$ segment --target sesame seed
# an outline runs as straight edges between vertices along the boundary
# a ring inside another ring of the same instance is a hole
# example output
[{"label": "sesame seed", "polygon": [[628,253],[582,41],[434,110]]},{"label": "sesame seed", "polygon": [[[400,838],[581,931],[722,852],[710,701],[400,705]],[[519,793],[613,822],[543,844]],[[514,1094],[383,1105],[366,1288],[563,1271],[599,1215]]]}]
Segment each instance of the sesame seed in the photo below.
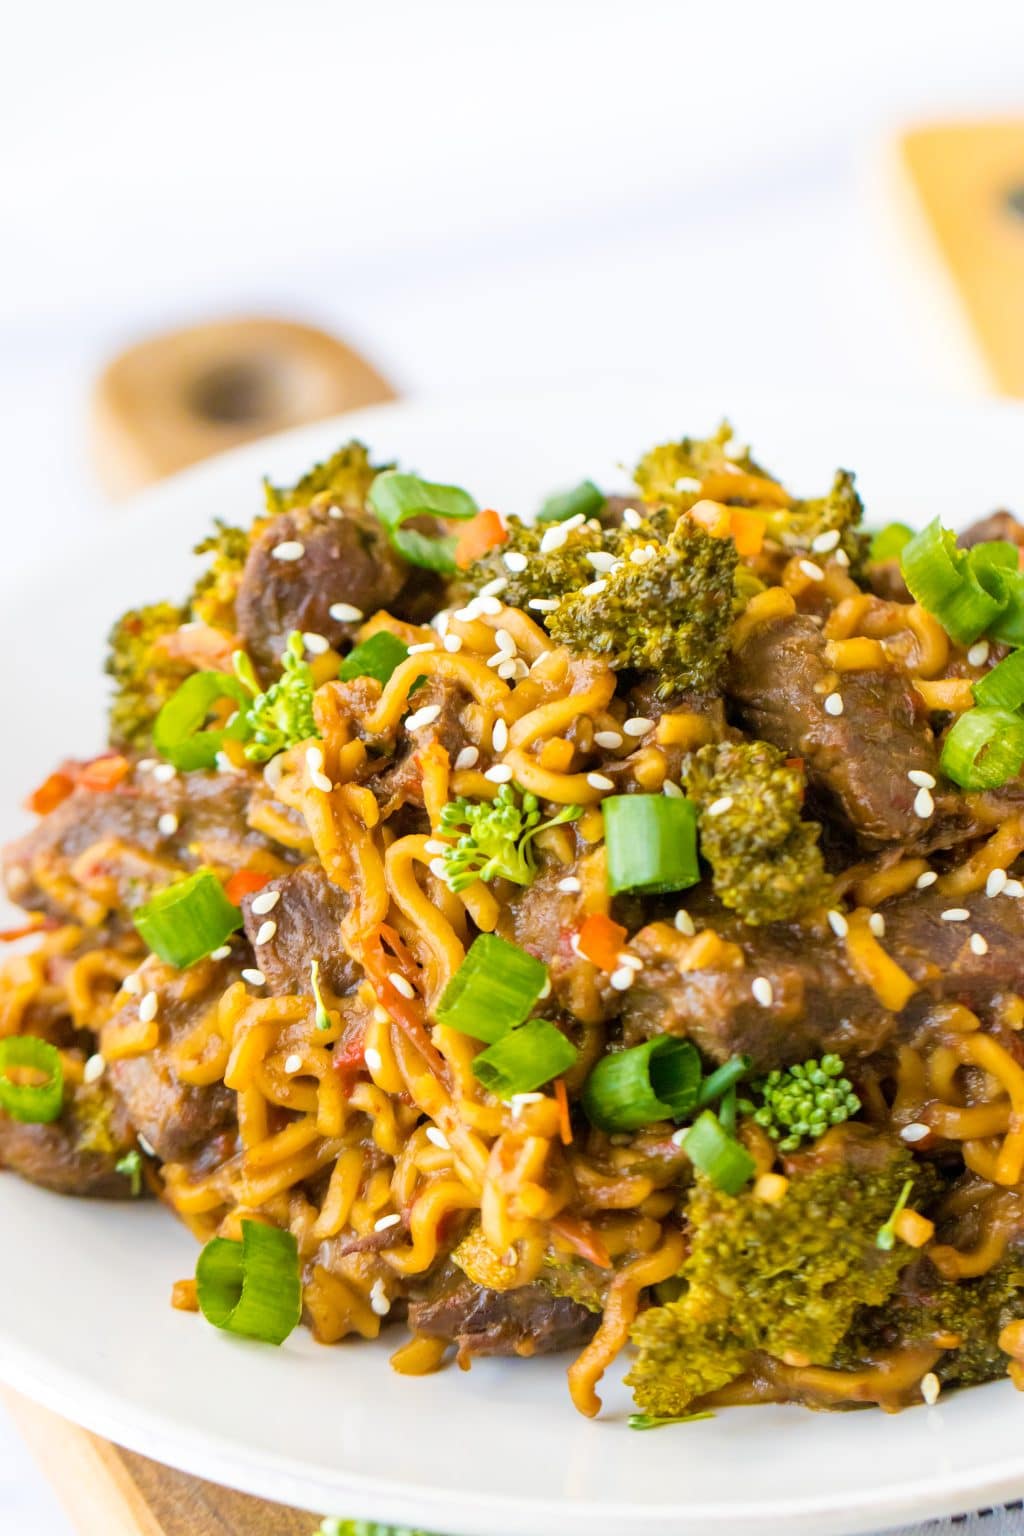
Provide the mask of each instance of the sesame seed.
[{"label": "sesame seed", "polygon": [[136,1137],[139,1147],[147,1156],[152,1158],[156,1156],[155,1150],[152,1145],[142,1133],[137,1132]]},{"label": "sesame seed", "polygon": [[622,729],[626,736],[633,738],[643,737],[654,725],[654,721],[647,717],[631,717],[624,722]]},{"label": "sesame seed", "polygon": [[610,984],[616,991],[625,991],[632,985],[634,978],[634,973],[632,969],[626,966],[621,966],[612,972],[610,979]]},{"label": "sesame seed", "polygon": [[530,668],[522,658],[517,657],[514,662],[513,668],[511,676],[517,680],[521,680],[529,676]]},{"label": "sesame seed", "polygon": [[725,795],[718,798],[711,803],[707,809],[708,816],[717,816],[728,812],[732,807],[734,803],[733,797],[729,795]]},{"label": "sesame seed", "polygon": [[1024,894],[1024,885],[1019,880],[1013,879],[1008,879],[1003,887],[1003,894],[1012,899],[1020,899]]},{"label": "sesame seed", "polygon": [[623,743],[623,737],[619,732],[610,730],[603,730],[595,733],[594,740],[596,745],[603,749],[612,750],[619,748]]},{"label": "sesame seed", "polygon": [[273,939],[277,932],[277,924],[275,920],[268,919],[261,924],[256,936],[255,943],[257,947],[265,945]]},{"label": "sesame seed", "polygon": [[128,995],[139,995],[143,989],[143,983],[142,979],[136,971],[126,976],[122,984],[122,988]]},{"label": "sesame seed", "polygon": [[435,722],[441,714],[441,704],[432,704],[425,706],[409,715],[405,722],[407,730],[414,732]]},{"label": "sesame seed", "polygon": [[330,606],[328,611],[331,618],[340,623],[357,623],[363,619],[364,614],[361,609],[348,602],[336,602]]},{"label": "sesame seed", "polygon": [[824,579],[824,572],[820,566],[808,559],[801,559],[799,563],[799,568],[803,574],[813,581],[819,581]]},{"label": "sesame seed", "polygon": [[486,665],[496,670],[505,664],[510,659],[507,654],[499,650],[490,656],[487,660]]},{"label": "sesame seed", "polygon": [[211,952],[210,959],[218,961],[227,958],[231,953],[231,948],[230,944],[224,944]]},{"label": "sesame seed", "polygon": [[541,553],[553,552],[563,547],[567,540],[568,534],[563,525],[557,524],[547,529],[542,536],[539,547]]},{"label": "sesame seed", "polygon": [[400,1224],[401,1220],[400,1214],[392,1213],[379,1218],[374,1224],[374,1230],[378,1232],[386,1231],[395,1226]]},{"label": "sesame seed", "polygon": [[462,609],[455,611],[454,617],[457,621],[464,622],[468,622],[477,618],[479,611],[476,605],[476,599],[474,599]]},{"label": "sesame seed", "polygon": [[580,589],[582,595],[591,597],[599,595],[605,591],[607,586],[607,581],[602,578],[599,578]]},{"label": "sesame seed", "polygon": [[503,561],[507,569],[511,572],[516,573],[520,573],[526,570],[529,562],[527,556],[521,552],[517,551],[510,551],[503,556]]},{"label": "sesame seed", "polygon": [[986,880],[985,891],[986,896],[993,898],[1003,891],[1008,879],[1005,869],[998,867],[991,870]]},{"label": "sesame seed", "polygon": [[632,955],[624,951],[618,954],[616,958],[619,966],[623,966],[637,972],[641,971],[644,967],[644,962],[640,957]]},{"label": "sesame seed", "polygon": [[279,754],[270,760],[265,767],[263,774],[264,781],[268,787],[273,792],[277,790],[284,772],[285,765],[283,755]]},{"label": "sesame seed", "polygon": [[685,1141],[686,1136],[688,1133],[688,1128],[684,1127],[673,1133],[670,1139],[673,1145],[677,1147],[682,1147]]},{"label": "sesame seed", "polygon": [[91,1084],[98,1081],[103,1075],[106,1066],[105,1059],[102,1054],[97,1053],[92,1055],[86,1060],[83,1070],[83,1079],[86,1084]]},{"label": "sesame seed", "polygon": [[286,1074],[291,1075],[298,1073],[303,1063],[300,1054],[294,1053],[288,1056],[284,1063],[284,1070]]},{"label": "sesame seed", "polygon": [[322,772],[324,767],[324,759],[322,747],[311,745],[306,750],[305,755],[305,759],[307,766],[311,773]]},{"label": "sesame seed", "polygon": [[634,531],[640,528],[642,524],[642,519],[638,511],[633,508],[627,508],[623,510],[622,519],[624,525]]},{"label": "sesame seed", "polygon": [[504,720],[498,719],[495,723],[492,730],[492,750],[499,753],[504,752],[508,745],[509,737],[508,726]]},{"label": "sesame seed", "polygon": [[164,783],[168,783],[176,777],[177,770],[172,764],[166,763],[160,763],[153,771],[153,778],[159,782]]},{"label": "sesame seed", "polygon": [[961,907],[954,907],[944,910],[941,914],[941,920],[949,922],[959,922],[968,920],[970,916],[969,910]]},{"label": "sesame seed", "polygon": [[428,1141],[436,1147],[442,1150],[449,1150],[450,1145],[448,1140],[444,1133],[438,1127],[431,1125],[426,1128],[425,1134]]},{"label": "sesame seed", "polygon": [[447,876],[447,865],[445,859],[441,856],[433,857],[429,862],[428,867],[430,871],[436,878],[444,880]]},{"label": "sesame seed", "polygon": [[845,938],[848,933],[848,923],[844,914],[836,909],[831,909],[828,913],[828,921],[833,932],[838,938]]},{"label": "sesame seed", "polygon": [[980,667],[987,662],[990,652],[989,641],[981,640],[970,647],[967,653],[967,660],[970,665]]},{"label": "sesame seed", "polygon": [[916,1143],[926,1138],[930,1133],[930,1127],[922,1122],[913,1122],[901,1128],[900,1135],[901,1139],[908,1143]]},{"label": "sesame seed", "polygon": [[884,937],[886,929],[885,918],[880,912],[872,912],[868,919],[868,926],[871,933],[878,938]]},{"label": "sesame seed", "polygon": [[326,637],[316,632],[304,632],[302,636],[304,646],[307,652],[313,655],[323,655],[330,649],[330,643]]},{"label": "sesame seed", "polygon": [[930,788],[924,787],[918,790],[913,803],[914,814],[920,819],[927,819],[933,815],[935,810],[935,803]]},{"label": "sesame seed", "polygon": [[595,551],[587,554],[586,559],[593,569],[604,575],[608,574],[615,562],[615,557],[608,551]]},{"label": "sesame seed", "polygon": [[498,576],[487,583],[481,588],[478,597],[483,599],[495,597],[507,587],[509,579],[505,576]]},{"label": "sesame seed", "polygon": [[417,996],[415,990],[409,981],[398,971],[393,971],[388,974],[388,980],[401,995],[407,999],[412,1000]]},{"label": "sesame seed", "polygon": [[751,987],[752,994],[756,1002],[761,1006],[765,1008],[771,1007],[774,1001],[774,990],[770,979],[764,976],[756,976],[753,981]]},{"label": "sesame seed", "polygon": [[938,1400],[941,1388],[939,1379],[934,1372],[929,1372],[921,1378],[920,1387],[922,1396],[926,1405],[932,1405]]},{"label": "sesame seed", "polygon": [[444,855],[449,851],[450,845],[442,840],[432,838],[427,840],[424,846],[425,851],[431,855]]},{"label": "sesame seed", "polygon": [[816,536],[813,540],[811,546],[813,553],[828,553],[835,549],[840,539],[840,533],[838,529],[830,529]]},{"label": "sesame seed", "polygon": [[528,607],[532,610],[540,612],[552,612],[556,610],[560,602],[556,599],[533,598],[528,600]]},{"label": "sesame seed", "polygon": [[497,649],[507,655],[515,655],[517,650],[517,645],[515,640],[508,630],[502,627],[497,629],[494,636]]},{"label": "sesame seed", "polygon": [[226,752],[222,750],[218,750],[215,754],[215,763],[218,772],[222,774],[233,774],[242,772],[243,770],[234,764]]},{"label": "sesame seed", "polygon": [[344,509],[338,506],[331,505],[327,510],[327,515],[334,520],[343,520],[345,516]]},{"label": "sesame seed", "polygon": [[629,559],[632,564],[639,566],[643,566],[650,562],[654,555],[654,551],[651,546],[645,546],[641,548],[632,550],[629,555]]},{"label": "sesame seed", "polygon": [[432,641],[426,641],[407,647],[407,654],[411,655],[436,651],[436,644]]},{"label": "sesame seed", "polygon": [[257,916],[265,916],[279,903],[281,894],[279,890],[263,891],[255,896],[250,903],[250,911]]},{"label": "sesame seed", "polygon": [[936,788],[936,779],[932,774],[924,770],[916,769],[908,770],[907,776],[908,780],[914,785],[918,787],[932,789]]},{"label": "sesame seed", "polygon": [[457,770],[466,770],[475,766],[479,759],[479,750],[476,746],[468,745],[460,750],[455,759],[453,767]]},{"label": "sesame seed", "polygon": [[849,566],[850,560],[848,555],[844,549],[836,549],[834,558],[839,565],[845,568]]},{"label": "sesame seed", "polygon": [[499,784],[510,782],[513,777],[513,769],[508,764],[499,763],[494,765],[485,772],[484,776],[488,781]]},{"label": "sesame seed", "polygon": [[386,1293],[383,1280],[378,1278],[370,1288],[369,1297],[371,1309],[376,1316],[385,1317],[390,1311],[391,1303]]},{"label": "sesame seed", "polygon": [[143,995],[138,1007],[138,1012],[140,1020],[147,1023],[155,1019],[158,1008],[158,997],[156,991],[150,990]]},{"label": "sesame seed", "polygon": [[480,614],[491,616],[496,616],[500,614],[502,610],[502,605],[495,596],[481,594],[476,600],[476,605]]},{"label": "sesame seed", "polygon": [[328,776],[322,772],[317,772],[310,775],[312,786],[325,793],[330,793],[334,787],[332,782]]},{"label": "sesame seed", "polygon": [[937,872],[931,870],[927,870],[919,876],[915,882],[915,887],[920,890],[926,889],[935,883],[938,878]]},{"label": "sesame seed", "polygon": [[157,825],[160,833],[165,836],[171,836],[178,830],[179,822],[177,815],[172,812],[165,812],[158,819]]},{"label": "sesame seed", "polygon": [[969,942],[971,951],[978,956],[983,956],[987,954],[989,949],[988,943],[984,936],[979,932],[975,932],[971,934]]},{"label": "sesame seed", "polygon": [[702,481],[692,476],[681,476],[674,482],[674,489],[678,492],[685,493],[700,492],[702,488]]},{"label": "sesame seed", "polygon": [[587,783],[593,788],[600,790],[610,790],[614,788],[614,781],[605,775],[597,772],[589,772],[586,776]]},{"label": "sesame seed", "polygon": [[518,1119],[524,1107],[541,1101],[545,1096],[538,1092],[530,1091],[511,1095],[507,1103],[512,1112],[513,1119]]},{"label": "sesame seed", "polygon": [[685,798],[684,792],[681,786],[672,780],[667,779],[663,782],[662,789],[663,795],[670,798]]},{"label": "sesame seed", "polygon": [[580,880],[574,876],[567,876],[558,882],[557,889],[561,892],[567,894],[575,894],[580,892],[582,888]]},{"label": "sesame seed", "polygon": [[149,757],[139,760],[135,767],[139,773],[147,773],[157,766],[157,759]]},{"label": "sesame seed", "polygon": [[252,967],[241,970],[241,978],[253,986],[265,986],[266,978],[263,972],[259,968]]},{"label": "sesame seed", "polygon": [[458,653],[463,648],[463,638],[456,634],[446,634],[443,641],[445,651],[452,654]]},{"label": "sesame seed", "polygon": [[498,676],[503,680],[508,681],[520,675],[518,668],[522,665],[519,660],[511,658],[505,658],[495,669]]},{"label": "sesame seed", "polygon": [[693,918],[686,909],[678,909],[674,918],[674,925],[677,930],[687,936],[693,936],[696,930]]},{"label": "sesame seed", "polygon": [[374,1006],[373,1013],[374,1021],[379,1024],[388,1025],[391,1023],[391,1016],[387,1010],[378,1004]]},{"label": "sesame seed", "polygon": [[367,1067],[371,1072],[381,1071],[383,1064],[383,1059],[379,1050],[371,1046],[364,1048],[364,1060]]},{"label": "sesame seed", "polygon": [[305,552],[305,546],[298,540],[287,540],[276,545],[271,552],[273,558],[285,562],[295,562],[302,558]]},{"label": "sesame seed", "polygon": [[832,692],[824,699],[824,708],[827,713],[832,716],[837,717],[842,715],[844,707],[843,701],[841,695],[837,692]]}]

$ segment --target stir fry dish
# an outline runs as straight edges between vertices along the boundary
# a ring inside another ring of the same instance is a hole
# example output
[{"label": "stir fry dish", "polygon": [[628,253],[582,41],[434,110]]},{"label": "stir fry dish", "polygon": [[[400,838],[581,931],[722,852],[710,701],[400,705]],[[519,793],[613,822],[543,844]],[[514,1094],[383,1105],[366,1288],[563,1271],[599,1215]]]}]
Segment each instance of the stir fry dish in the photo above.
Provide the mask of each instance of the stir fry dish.
[{"label": "stir fry dish", "polygon": [[1004,1375],[1024,1387],[1024,526],[1002,511],[966,531],[866,526],[851,473],[808,500],[790,492],[723,428],[651,449],[625,495],[584,480],[524,521],[345,446],[292,487],[271,486],[251,527],[216,527],[191,594],[124,614],[109,636],[109,752],[60,764],[29,799],[38,823],[5,851],[6,890],[24,912],[0,972],[0,1164],[61,1194],[163,1201],[202,1244],[194,1274],[173,1284],[172,1303],[234,1333],[279,1346],[301,1322],[323,1343],[390,1332],[396,1371],[423,1375],[446,1362],[571,1350],[569,1393],[583,1415],[598,1413],[600,1378],[624,1352],[640,1430],[746,1402],[898,1408]]}]

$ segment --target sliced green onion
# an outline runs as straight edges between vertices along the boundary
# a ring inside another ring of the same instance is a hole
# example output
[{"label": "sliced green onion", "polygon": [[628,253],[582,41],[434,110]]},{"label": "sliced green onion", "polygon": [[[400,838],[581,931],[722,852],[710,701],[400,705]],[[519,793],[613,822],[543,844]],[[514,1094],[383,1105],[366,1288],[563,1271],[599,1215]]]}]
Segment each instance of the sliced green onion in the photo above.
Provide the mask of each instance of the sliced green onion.
[{"label": "sliced green onion", "polygon": [[913,1185],[913,1179],[908,1179],[903,1186],[892,1211],[884,1225],[878,1231],[876,1238],[876,1247],[883,1251],[892,1251],[896,1239],[895,1226],[897,1219],[907,1204]]},{"label": "sliced green onion", "polygon": [[491,1092],[506,1100],[516,1094],[533,1092],[577,1063],[578,1051],[553,1023],[538,1019],[531,1019],[506,1033],[501,1039],[476,1056],[473,1062],[473,1074]]},{"label": "sliced green onion", "polygon": [[396,636],[388,630],[379,630],[366,640],[355,646],[342,663],[338,673],[339,680],[346,681],[362,676],[369,676],[378,680],[382,686],[386,684],[395,670],[408,655],[408,647]]},{"label": "sliced green onion", "polygon": [[375,476],[368,495],[368,504],[384,526],[394,548],[414,566],[450,574],[456,570],[455,551],[457,540],[450,535],[429,535],[402,527],[408,520],[423,516],[447,520],[467,520],[477,515],[479,508],[469,493],[459,487],[428,482],[416,476],[398,471],[386,471]]},{"label": "sliced green onion", "polygon": [[300,1321],[302,1292],[296,1239],[291,1233],[250,1220],[242,1220],[242,1242],[215,1237],[202,1250],[196,1268],[197,1299],[204,1317],[219,1329],[280,1345]]},{"label": "sliced green onion", "polygon": [[682,1145],[691,1162],[718,1188],[728,1194],[736,1194],[754,1176],[755,1164],[745,1148],[725,1129],[711,1110],[705,1110],[686,1133]]},{"label": "sliced green onion", "polygon": [[1016,776],[1024,763],[1024,718],[1005,709],[973,708],[958,717],[945,738],[940,759],[940,770],[956,784],[967,790],[981,790],[997,788]]},{"label": "sliced green onion", "polygon": [[989,627],[988,633],[992,639],[1014,646],[1024,646],[1024,573],[1017,569],[1009,569],[992,566],[986,579],[984,572],[979,573],[979,579],[996,586],[1003,603],[1002,611]]},{"label": "sliced green onion", "polygon": [[906,545],[914,536],[914,531],[908,525],[898,522],[893,522],[874,533],[869,548],[869,559],[874,562],[881,562],[896,559]]},{"label": "sliced green onion", "polygon": [[543,503],[534,520],[539,523],[560,522],[580,514],[588,518],[600,512],[606,501],[605,494],[588,478],[570,490],[552,495]]},{"label": "sliced green onion", "polygon": [[662,1035],[634,1047],[605,1056],[590,1073],[583,1090],[582,1101],[584,1109],[592,1124],[610,1133],[635,1130],[661,1120],[682,1118],[697,1106],[701,1072],[699,1054],[690,1042]]},{"label": "sliced green onion", "polygon": [[752,1059],[746,1055],[736,1055],[707,1076],[701,1084],[697,1099],[697,1108],[708,1107],[737,1084],[749,1071]]},{"label": "sliced green onion", "polygon": [[696,884],[700,878],[697,850],[697,809],[690,799],[651,794],[609,796],[602,803],[606,844],[608,889],[612,894],[629,890],[650,894],[679,891]]},{"label": "sliced green onion", "polygon": [[[244,740],[250,731],[244,716],[252,700],[240,681],[226,673],[204,670],[188,677],[162,707],[153,725],[153,744],[158,754],[183,772],[214,767],[217,755],[226,740]],[[214,705],[228,699],[237,706],[237,718],[224,728],[213,730],[203,729]]]},{"label": "sliced green onion", "polygon": [[136,1198],[141,1194],[142,1184],[142,1158],[138,1149],[134,1148],[115,1163],[115,1171],[130,1180],[132,1196]]},{"label": "sliced green onion", "polygon": [[547,984],[548,974],[546,966],[522,949],[492,934],[481,934],[476,938],[459,969],[451,979],[435,1009],[437,1022],[492,1045],[526,1019]]},{"label": "sliced green onion", "polygon": [[[13,1118],[24,1123],[51,1123],[59,1117],[63,1102],[63,1069],[59,1052],[54,1046],[36,1036],[16,1035],[0,1040],[0,1107]],[[43,1082],[25,1082],[11,1076],[12,1070],[18,1072],[23,1070],[44,1076]]]},{"label": "sliced green onion", "polygon": [[906,585],[917,602],[936,618],[951,637],[960,644],[970,644],[989,628],[1005,607],[1005,598],[987,589],[994,584],[991,572],[982,565],[976,569],[965,551],[957,550],[955,533],[942,528],[937,518],[904,546],[901,555],[901,568]]},{"label": "sliced green onion", "polygon": [[973,685],[973,693],[978,704],[987,707],[1017,711],[1024,702],[1024,649],[1012,653],[990,670]]},{"label": "sliced green onion", "polygon": [[689,1414],[663,1417],[638,1413],[631,1414],[628,1418],[628,1427],[633,1430],[641,1431],[659,1428],[669,1425],[687,1423],[715,1418],[714,1412],[708,1410],[701,1410]]},{"label": "sliced green onion", "polygon": [[132,916],[134,926],[150,950],[166,963],[184,969],[218,948],[243,925],[242,913],[228,899],[220,881],[212,871],[203,869],[156,892],[149,902],[135,910]]},{"label": "sliced green onion", "polygon": [[737,1091],[736,1086],[732,1084],[721,1098],[718,1110],[718,1118],[722,1129],[732,1136],[735,1132],[737,1117]]},{"label": "sliced green onion", "polygon": [[1008,571],[1017,571],[1019,567],[1019,547],[1009,541],[995,540],[981,543],[972,547],[968,552],[968,558],[983,584],[987,585],[984,573],[991,570]]}]

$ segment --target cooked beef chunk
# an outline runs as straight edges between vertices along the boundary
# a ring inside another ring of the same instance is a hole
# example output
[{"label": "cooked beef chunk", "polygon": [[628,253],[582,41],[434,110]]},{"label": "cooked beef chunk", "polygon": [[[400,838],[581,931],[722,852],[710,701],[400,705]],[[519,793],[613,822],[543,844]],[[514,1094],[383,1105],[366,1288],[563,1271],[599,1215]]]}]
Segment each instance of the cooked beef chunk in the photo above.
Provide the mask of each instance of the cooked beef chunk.
[{"label": "cooked beef chunk", "polygon": [[559,863],[544,867],[529,887],[510,890],[508,905],[501,913],[498,933],[547,963],[555,1001],[560,1008],[586,1023],[605,1017],[615,994],[592,964],[577,953],[572,942],[584,919],[581,895],[558,890],[569,871]]},{"label": "cooked beef chunk", "polygon": [[874,595],[886,601],[909,603],[913,600],[904,581],[899,559],[869,562],[866,568],[867,583]]},{"label": "cooked beef chunk", "polygon": [[971,547],[979,543],[991,541],[1005,541],[1024,547],[1024,526],[1011,512],[1004,510],[999,510],[973,523],[959,535],[958,542],[963,547]]},{"label": "cooked beef chunk", "polygon": [[410,712],[417,713],[430,706],[439,705],[440,713],[435,720],[411,733],[399,726],[396,758],[368,782],[381,806],[381,816],[387,818],[406,805],[423,807],[422,776],[419,754],[429,746],[437,743],[446,750],[452,764],[469,739],[461,721],[461,712],[471,700],[463,689],[443,678],[433,676],[418,688],[410,700]]},{"label": "cooked beef chunk", "polygon": [[[367,616],[394,601],[406,580],[407,567],[392,548],[380,522],[368,511],[319,505],[280,514],[269,523],[250,550],[236,598],[238,632],[261,677],[268,680],[275,676],[290,633],[295,630],[322,634],[336,647],[347,649],[359,624],[334,618],[329,611],[334,604],[346,603]],[[300,545],[303,553],[296,559],[277,558],[274,553],[281,545]]]},{"label": "cooked beef chunk", "polygon": [[525,1357],[580,1347],[594,1334],[601,1317],[567,1297],[555,1297],[538,1283],[500,1292],[483,1288],[453,1269],[430,1298],[409,1304],[408,1320],[413,1333],[451,1340],[463,1354],[501,1356],[519,1355]]},{"label": "cooked beef chunk", "polygon": [[137,1018],[141,997],[151,990],[156,991],[160,1042],[152,1051],[112,1061],[107,1076],[134,1129],[163,1161],[177,1161],[235,1121],[235,1095],[221,1084],[202,1086],[184,1083],[176,1073],[172,1050],[239,976],[239,962],[234,959],[202,961],[180,973],[150,957],[138,971],[143,989],[125,1005],[115,1022]]},{"label": "cooked beef chunk", "polygon": [[[311,987],[311,963],[318,960],[320,980],[337,995],[345,995],[356,986],[359,972],[345,951],[339,930],[349,904],[344,892],[329,879],[320,863],[311,863],[282,878],[270,881],[261,891],[242,900],[246,936],[254,945],[260,929],[270,919],[277,925],[272,937],[257,948],[258,965],[266,977],[268,990],[275,994],[309,994]],[[280,896],[271,912],[253,913],[253,901],[264,907],[266,896],[276,892]]]},{"label": "cooked beef chunk", "polygon": [[[927,831],[927,824],[913,812],[916,789],[907,774],[914,769],[938,776],[938,756],[925,705],[899,667],[844,673],[838,681],[827,663],[823,635],[811,618],[796,615],[759,626],[733,658],[726,687],[744,728],[788,753],[804,759],[809,786],[851,827],[864,847],[872,848],[897,841],[913,844]],[[829,696],[840,698],[843,712],[834,715],[825,708]]]},{"label": "cooked beef chunk", "polygon": [[598,516],[603,527],[610,528],[622,526],[624,512],[630,509],[635,510],[645,517],[651,510],[639,495],[612,494],[607,496]]},{"label": "cooked beef chunk", "polygon": [[116,1171],[115,1165],[135,1143],[124,1112],[103,1083],[68,1090],[60,1119],[48,1124],[27,1124],[8,1117],[0,1110],[0,1165],[36,1184],[62,1194],[124,1200],[132,1195],[131,1178]]}]

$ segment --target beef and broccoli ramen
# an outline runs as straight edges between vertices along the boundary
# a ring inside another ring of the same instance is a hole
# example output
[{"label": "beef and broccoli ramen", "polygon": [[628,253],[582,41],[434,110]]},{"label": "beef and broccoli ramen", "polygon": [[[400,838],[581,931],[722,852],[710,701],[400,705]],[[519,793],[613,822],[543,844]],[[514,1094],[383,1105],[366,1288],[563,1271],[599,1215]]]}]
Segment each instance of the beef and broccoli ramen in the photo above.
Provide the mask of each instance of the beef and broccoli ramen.
[{"label": "beef and broccoli ramen", "polygon": [[0,973],[0,1162],[14,1173],[63,1194],[164,1201],[202,1243],[194,1275],[173,1284],[172,1302],[236,1333],[278,1344],[302,1321],[321,1342],[392,1335],[396,1370],[413,1375],[480,1356],[572,1351],[568,1390],[582,1414],[597,1413],[600,1377],[624,1350],[640,1428],[743,1402],[896,1408],[1004,1374],[1024,1388],[1024,525],[1000,511],[969,530],[867,528],[851,474],[811,500],[791,493],[723,429],[654,448],[638,463],[632,490],[584,483],[554,495],[529,523],[476,503],[468,490],[377,464],[353,441],[291,488],[270,487],[251,527],[218,526],[201,546],[205,571],[188,597],[127,612],[110,635],[110,751],[62,763],[30,797],[39,822],[5,852],[6,889],[25,914]]}]

